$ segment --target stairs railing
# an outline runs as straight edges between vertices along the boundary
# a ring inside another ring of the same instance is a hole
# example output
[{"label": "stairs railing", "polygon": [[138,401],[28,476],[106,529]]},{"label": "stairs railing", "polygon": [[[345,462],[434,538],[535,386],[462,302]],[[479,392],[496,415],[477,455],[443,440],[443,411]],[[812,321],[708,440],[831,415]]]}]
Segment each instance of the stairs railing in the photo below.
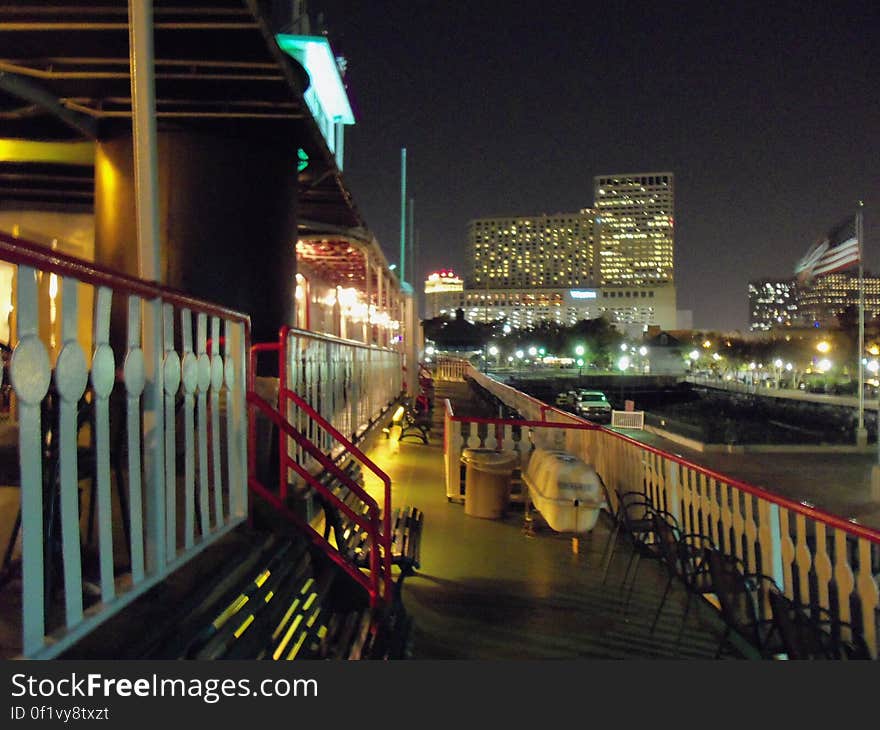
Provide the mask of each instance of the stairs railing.
[{"label": "stairs railing", "polygon": [[[278,342],[252,344],[247,397],[248,408],[258,410],[276,426],[278,434],[278,492],[273,492],[258,478],[256,418],[249,418],[249,487],[284,517],[295,524],[333,561],[367,590],[372,605],[388,604],[392,599],[391,526],[390,522],[391,478],[297,393],[287,387],[287,347],[289,327],[281,327]],[[342,512],[368,535],[370,541],[369,566],[366,574],[310,525],[308,521],[288,506],[288,474],[291,469],[326,502]],[[299,409],[354,459],[376,476],[383,484],[383,506],[337,464],[337,460],[326,453],[292,424],[286,415],[291,405]],[[256,357],[263,353],[277,353],[279,380],[277,408],[258,394],[256,388]],[[334,491],[305,465],[291,456],[289,445],[291,441],[327,473],[359,498],[366,508],[366,515],[358,514],[338,497]]]}]

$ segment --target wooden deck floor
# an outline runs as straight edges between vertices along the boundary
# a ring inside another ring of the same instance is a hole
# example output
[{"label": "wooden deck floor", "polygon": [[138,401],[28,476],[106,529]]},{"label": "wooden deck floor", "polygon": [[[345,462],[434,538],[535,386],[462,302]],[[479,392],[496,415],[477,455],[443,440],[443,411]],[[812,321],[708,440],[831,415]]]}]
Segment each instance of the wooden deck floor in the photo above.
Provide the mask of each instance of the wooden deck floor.
[{"label": "wooden deck floor", "polygon": [[[464,384],[442,383],[437,386],[433,427],[429,444],[380,438],[369,452],[370,457],[391,476],[393,505],[415,505],[425,512],[421,570],[404,581],[403,601],[414,620],[412,655],[415,659],[688,659],[712,659],[724,628],[709,606],[700,606],[698,619],[692,607],[680,646],[676,643],[686,598],[682,587],[674,585],[655,632],[649,631],[666,583],[666,573],[653,561],[642,561],[628,613],[624,611],[627,593],[619,588],[630,555],[625,546],[618,547],[607,580],[603,585],[600,563],[610,524],[604,514],[590,535],[578,541],[576,552],[570,536],[555,533],[538,519],[534,537],[525,532],[523,507],[514,504],[502,520],[486,520],[465,515],[463,505],[446,499],[443,462],[443,398],[466,407],[468,391]],[[378,489],[379,483],[367,477],[368,489]]]}]

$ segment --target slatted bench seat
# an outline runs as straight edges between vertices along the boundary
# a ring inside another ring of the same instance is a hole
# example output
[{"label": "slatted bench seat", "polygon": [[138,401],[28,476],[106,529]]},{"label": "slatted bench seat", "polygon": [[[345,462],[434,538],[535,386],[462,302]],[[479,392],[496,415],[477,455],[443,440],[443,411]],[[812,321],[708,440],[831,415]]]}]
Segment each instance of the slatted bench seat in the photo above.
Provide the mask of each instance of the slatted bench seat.
[{"label": "slatted bench seat", "polygon": [[433,421],[430,407],[420,410],[415,409],[411,401],[408,399],[396,408],[388,425],[383,429],[386,438],[390,438],[392,428],[397,425],[401,429],[397,440],[402,440],[409,437],[419,439],[425,444],[429,443],[430,432],[433,425]]},{"label": "slatted bench seat", "polygon": [[[391,563],[400,569],[395,585],[396,599],[400,598],[403,580],[420,568],[420,547],[424,518],[423,512],[415,506],[397,507],[391,515]],[[367,531],[353,521],[341,510],[319,497],[325,515],[324,536],[327,540],[332,529],[339,550],[360,567],[370,567],[370,540]],[[343,503],[359,516],[368,516],[367,506],[355,492],[337,476],[326,472],[320,479]],[[363,486],[363,474],[359,463],[351,460],[343,468],[343,472],[357,484]]]}]

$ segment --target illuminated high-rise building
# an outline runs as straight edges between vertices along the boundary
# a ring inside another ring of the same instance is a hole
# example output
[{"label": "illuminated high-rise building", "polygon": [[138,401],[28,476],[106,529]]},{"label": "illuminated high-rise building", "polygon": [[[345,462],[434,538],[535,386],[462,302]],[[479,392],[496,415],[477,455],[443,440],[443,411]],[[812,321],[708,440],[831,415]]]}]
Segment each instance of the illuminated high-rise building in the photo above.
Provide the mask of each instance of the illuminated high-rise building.
[{"label": "illuminated high-rise building", "polygon": [[[627,278],[623,284],[612,283],[598,287],[597,254],[594,236],[596,210],[585,208],[577,212],[548,215],[483,218],[470,221],[468,231],[463,309],[467,320],[492,322],[502,319],[517,328],[533,326],[543,320],[569,325],[579,320],[604,316],[627,331],[642,330],[652,324],[674,329],[676,325],[675,291],[670,279],[660,279],[637,282]],[[672,186],[667,172],[665,185]]]},{"label": "illuminated high-rise building", "polygon": [[463,308],[465,303],[464,286],[463,280],[450,269],[443,269],[429,274],[424,285],[426,316],[429,319],[444,315],[453,316],[456,309]]},{"label": "illuminated high-rise building", "polygon": [[[850,269],[849,271],[835,272],[816,277],[810,285],[799,285],[797,290],[798,318],[800,323],[807,326],[824,325],[833,327],[839,324],[838,317],[850,309],[857,313],[860,299],[858,273]],[[865,271],[863,276],[864,292],[864,315],[867,322],[880,316],[880,279]]]},{"label": "illuminated high-rise building", "polygon": [[[836,327],[840,325],[840,317],[850,310],[853,315],[858,311],[860,300],[858,273],[852,270],[831,273],[816,277],[811,283],[800,283],[793,279],[763,279],[748,283],[749,304],[749,328],[753,331],[766,331],[789,327]],[[863,275],[865,319],[870,321],[880,317],[880,279],[865,271]]]},{"label": "illuminated high-rise building", "polygon": [[749,312],[749,330],[754,331],[767,331],[796,325],[799,321],[798,312],[798,292],[795,280],[790,278],[781,280],[775,279],[762,279],[748,282]]},{"label": "illuminated high-rise building", "polygon": [[672,172],[650,172],[600,176],[594,177],[595,241],[596,261],[594,267],[598,285],[651,286],[674,283],[674,177]]},{"label": "illuminated high-rise building", "polygon": [[465,284],[466,289],[510,289],[559,288],[590,286],[593,282],[593,211],[586,209],[577,212],[548,215],[484,218],[471,221],[468,227]]}]

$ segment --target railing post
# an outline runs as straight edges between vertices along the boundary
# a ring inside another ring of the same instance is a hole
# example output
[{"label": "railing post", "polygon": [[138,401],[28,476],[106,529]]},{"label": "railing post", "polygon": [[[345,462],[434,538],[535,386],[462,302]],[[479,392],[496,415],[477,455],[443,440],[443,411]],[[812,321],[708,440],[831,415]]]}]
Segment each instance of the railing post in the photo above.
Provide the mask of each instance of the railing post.
[{"label": "railing post", "polygon": [[453,420],[452,408],[448,398],[445,402],[444,427],[444,440],[446,456],[445,462],[446,466],[446,491],[447,499],[461,499],[461,487],[460,462],[462,451],[462,426],[461,422]]},{"label": "railing post", "polygon": [[780,506],[766,500],[758,500],[758,506],[759,526],[758,533],[762,564],[762,572],[771,577],[782,588],[791,595],[792,586],[786,586],[783,557]]},{"label": "railing post", "polygon": [[663,463],[665,474],[666,510],[682,525],[681,503],[681,499],[679,479],[679,465],[672,460],[663,458]]}]

